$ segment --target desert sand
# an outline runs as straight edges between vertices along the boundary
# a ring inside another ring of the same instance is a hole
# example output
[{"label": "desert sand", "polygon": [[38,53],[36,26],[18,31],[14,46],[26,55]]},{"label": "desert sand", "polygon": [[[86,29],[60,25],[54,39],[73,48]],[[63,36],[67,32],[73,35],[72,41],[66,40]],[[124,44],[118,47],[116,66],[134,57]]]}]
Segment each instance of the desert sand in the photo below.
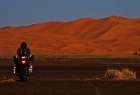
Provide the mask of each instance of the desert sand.
[{"label": "desert sand", "polygon": [[115,16],[109,16],[111,17],[99,18],[101,19],[87,18],[82,18],[80,19],[67,22],[59,21],[40,23],[24,26],[20,26],[14,27],[16,26],[1,27],[0,30],[0,55],[2,55],[15,54],[16,50],[19,46],[22,41],[26,41],[34,54],[39,55],[61,54],[83,54],[104,55],[131,55],[136,52],[140,52],[140,47],[139,43],[140,39],[140,19]]}]

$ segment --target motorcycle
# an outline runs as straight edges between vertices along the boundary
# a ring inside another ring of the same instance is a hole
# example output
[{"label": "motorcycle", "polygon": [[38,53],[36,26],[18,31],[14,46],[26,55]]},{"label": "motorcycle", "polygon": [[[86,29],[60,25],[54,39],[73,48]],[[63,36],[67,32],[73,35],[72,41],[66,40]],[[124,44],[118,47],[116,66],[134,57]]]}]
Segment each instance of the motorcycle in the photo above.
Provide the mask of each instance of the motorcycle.
[{"label": "motorcycle", "polygon": [[[17,59],[14,55],[14,59],[16,64],[14,67],[13,73],[20,79],[18,80],[25,81],[27,80],[29,75],[32,73],[32,66],[33,65],[29,64],[30,60],[31,59],[26,56],[21,56],[18,58]],[[31,58],[32,58],[32,57],[31,56]]]}]

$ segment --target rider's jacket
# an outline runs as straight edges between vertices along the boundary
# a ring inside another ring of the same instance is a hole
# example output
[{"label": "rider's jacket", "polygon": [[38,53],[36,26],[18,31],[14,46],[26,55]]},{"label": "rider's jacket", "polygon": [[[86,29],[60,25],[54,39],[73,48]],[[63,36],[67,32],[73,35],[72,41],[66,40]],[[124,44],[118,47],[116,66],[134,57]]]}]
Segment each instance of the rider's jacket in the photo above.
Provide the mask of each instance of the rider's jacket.
[{"label": "rider's jacket", "polygon": [[29,48],[19,48],[17,49],[16,58],[18,58],[24,55],[25,56],[29,57],[30,58],[31,57],[31,53]]}]

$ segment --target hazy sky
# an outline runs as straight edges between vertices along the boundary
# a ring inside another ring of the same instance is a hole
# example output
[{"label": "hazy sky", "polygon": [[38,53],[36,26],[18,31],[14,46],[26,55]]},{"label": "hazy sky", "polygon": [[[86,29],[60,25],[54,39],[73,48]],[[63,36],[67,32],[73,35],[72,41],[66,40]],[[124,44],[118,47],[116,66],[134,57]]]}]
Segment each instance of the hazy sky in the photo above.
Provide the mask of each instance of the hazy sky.
[{"label": "hazy sky", "polygon": [[140,17],[140,0],[0,0],[0,26],[17,25],[26,25],[34,23],[49,21],[54,20],[62,20],[67,21],[80,18],[88,17],[95,18],[99,18],[113,15],[124,16],[133,17],[135,18]]}]

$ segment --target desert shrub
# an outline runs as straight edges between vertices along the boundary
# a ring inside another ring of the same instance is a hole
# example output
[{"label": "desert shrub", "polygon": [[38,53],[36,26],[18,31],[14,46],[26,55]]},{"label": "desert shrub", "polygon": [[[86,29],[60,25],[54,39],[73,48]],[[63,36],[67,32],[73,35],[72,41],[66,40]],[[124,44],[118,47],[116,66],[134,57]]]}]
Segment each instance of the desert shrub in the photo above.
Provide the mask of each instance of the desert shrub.
[{"label": "desert shrub", "polygon": [[121,70],[122,76],[123,74],[124,79],[132,79],[130,80],[136,79],[136,72],[133,71],[128,69],[129,68],[125,68]]},{"label": "desert shrub", "polygon": [[131,55],[138,55],[138,52],[135,52]]},{"label": "desert shrub", "polygon": [[132,53],[132,55],[140,56],[140,53],[139,52],[136,52]]},{"label": "desert shrub", "polygon": [[104,75],[104,79],[110,80],[118,78],[119,75],[120,77],[121,72],[118,70],[113,69],[108,69],[105,73]]},{"label": "desert shrub", "polygon": [[107,69],[104,75],[104,79],[107,80],[132,80],[136,79],[136,72],[134,72],[126,68],[125,68],[121,70],[113,69]]}]

